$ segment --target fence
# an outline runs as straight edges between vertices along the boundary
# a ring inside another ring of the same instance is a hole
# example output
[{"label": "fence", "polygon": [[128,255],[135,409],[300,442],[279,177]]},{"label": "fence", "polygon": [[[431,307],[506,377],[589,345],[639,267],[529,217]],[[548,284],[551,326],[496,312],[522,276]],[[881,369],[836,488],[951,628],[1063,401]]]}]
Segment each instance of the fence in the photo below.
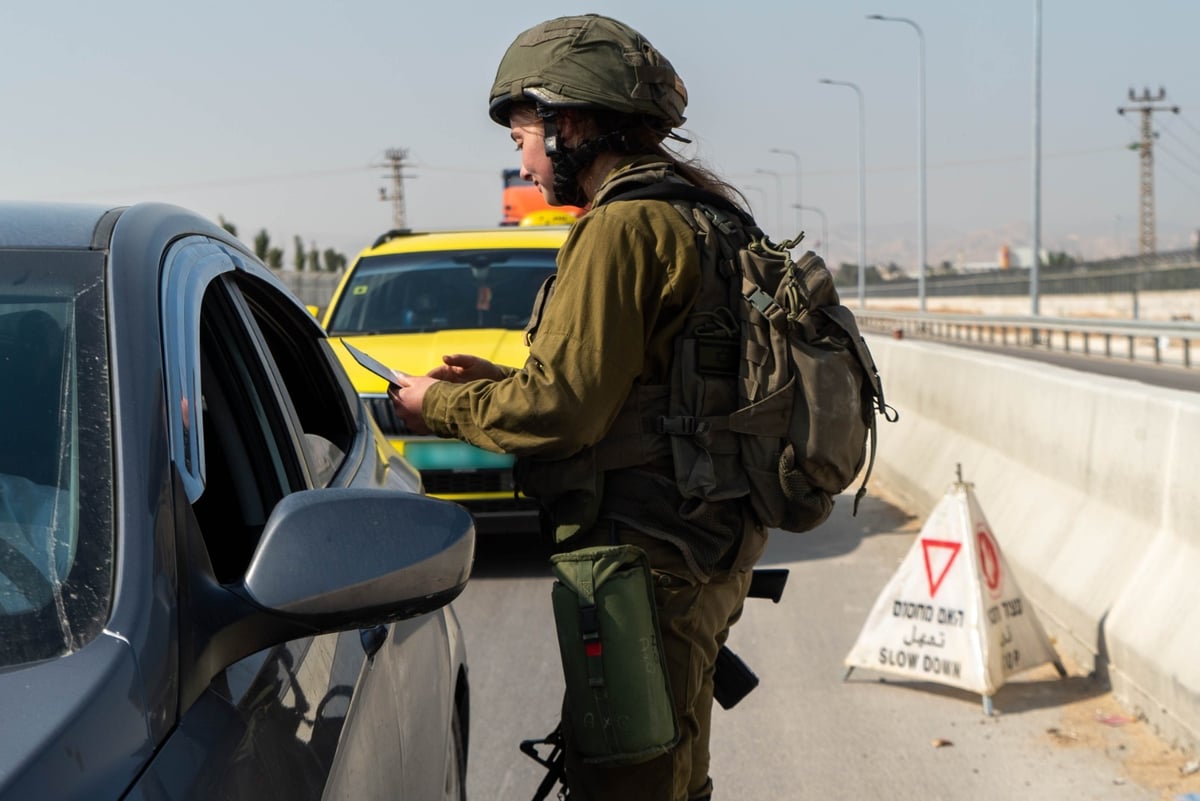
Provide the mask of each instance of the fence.
[{"label": "fence", "polygon": [[322,310],[328,304],[337,285],[343,276],[342,272],[333,273],[284,270],[274,272],[304,304],[310,306],[315,306]]},{"label": "fence", "polygon": [[856,317],[863,331],[889,332],[895,337],[913,336],[1008,346],[1022,346],[1108,357],[1123,357],[1133,361],[1148,361],[1193,367],[1193,344],[1200,339],[1200,324],[1183,321],[1159,322],[1139,320],[1097,320],[1022,316],[991,316],[889,311],[868,309],[856,312]]},{"label": "fence", "polygon": [[[1075,294],[1135,293],[1141,291],[1169,291],[1200,288],[1200,257],[1195,250],[1162,254],[1145,263],[1133,258],[1078,265],[1068,270],[1043,268],[1039,273],[1038,292],[1046,295]],[[932,297],[1030,295],[1030,271],[1024,268],[971,275],[926,275],[925,294]],[[917,297],[918,281],[906,279],[865,285],[867,298]],[[852,294],[851,286],[838,287],[844,293]]]}]

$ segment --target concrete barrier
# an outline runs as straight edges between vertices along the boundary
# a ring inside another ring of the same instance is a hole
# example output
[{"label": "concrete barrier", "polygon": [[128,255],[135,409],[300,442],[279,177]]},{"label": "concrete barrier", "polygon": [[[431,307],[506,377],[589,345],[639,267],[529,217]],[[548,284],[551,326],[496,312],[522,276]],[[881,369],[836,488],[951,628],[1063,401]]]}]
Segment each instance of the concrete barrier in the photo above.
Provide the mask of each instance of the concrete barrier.
[{"label": "concrete barrier", "polygon": [[1200,396],[951,346],[871,336],[867,337],[884,381],[886,400],[901,413],[898,424],[882,423],[876,469],[881,479],[914,512],[924,515],[945,492],[961,463],[965,480],[971,481],[1008,562],[1060,650],[1082,666],[1109,676],[1118,698],[1147,717],[1166,739],[1189,751],[1200,748],[1200,476]]}]

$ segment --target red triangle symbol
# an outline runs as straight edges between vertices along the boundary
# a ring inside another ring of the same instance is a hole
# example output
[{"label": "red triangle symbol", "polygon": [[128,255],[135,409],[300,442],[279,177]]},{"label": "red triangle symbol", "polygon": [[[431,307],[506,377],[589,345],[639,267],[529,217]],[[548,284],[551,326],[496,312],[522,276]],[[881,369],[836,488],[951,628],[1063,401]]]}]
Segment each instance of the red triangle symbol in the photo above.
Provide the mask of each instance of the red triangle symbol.
[{"label": "red triangle symbol", "polygon": [[[962,546],[961,542],[921,539],[925,568],[929,585],[930,596],[931,600],[936,594]],[[935,566],[941,567],[936,572],[935,578]]]}]

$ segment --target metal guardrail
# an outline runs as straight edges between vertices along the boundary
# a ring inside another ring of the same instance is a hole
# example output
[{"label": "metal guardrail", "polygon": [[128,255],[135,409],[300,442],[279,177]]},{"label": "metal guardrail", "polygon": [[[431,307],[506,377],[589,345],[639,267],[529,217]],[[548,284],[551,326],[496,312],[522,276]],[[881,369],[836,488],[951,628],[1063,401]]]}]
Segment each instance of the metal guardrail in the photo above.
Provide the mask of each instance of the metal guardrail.
[{"label": "metal guardrail", "polygon": [[[1156,256],[1153,262],[1141,263],[1136,259],[1126,259],[1077,265],[1070,269],[1043,268],[1038,281],[1039,294],[1050,295],[1127,293],[1169,291],[1200,288],[1200,255],[1194,250]],[[971,274],[930,275],[926,277],[926,295],[932,297],[990,296],[1029,295],[1031,274],[1027,267]],[[917,297],[918,282],[909,278],[883,282],[868,283],[865,288],[867,299]],[[838,285],[839,291],[853,297],[853,285]]]},{"label": "metal guardrail", "polygon": [[912,336],[1010,346],[1025,346],[1081,354],[1192,367],[1192,347],[1200,338],[1200,324],[1189,322],[1158,322],[1138,320],[1093,320],[1023,316],[995,316],[865,310],[855,312],[861,330],[888,333],[895,337]]}]

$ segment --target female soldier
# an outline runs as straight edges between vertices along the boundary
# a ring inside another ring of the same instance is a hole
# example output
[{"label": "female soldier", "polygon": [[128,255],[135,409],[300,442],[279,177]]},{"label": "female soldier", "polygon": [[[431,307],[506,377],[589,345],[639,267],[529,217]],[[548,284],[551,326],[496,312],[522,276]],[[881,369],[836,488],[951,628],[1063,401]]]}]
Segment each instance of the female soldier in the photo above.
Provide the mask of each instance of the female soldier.
[{"label": "female soldier", "polygon": [[396,411],[414,431],[459,438],[484,448],[516,455],[522,491],[539,499],[564,550],[616,543],[639,546],[648,556],[679,739],[666,753],[634,765],[585,763],[574,746],[570,721],[564,720],[570,798],[675,801],[710,799],[709,740],[715,658],[743,607],[752,568],[767,540],[745,497],[712,502],[688,496],[679,488],[668,436],[640,437],[641,413],[669,391],[676,341],[701,287],[701,262],[694,229],[668,201],[646,199],[607,203],[616,184],[682,181],[731,199],[737,193],[705,169],[682,160],[663,144],[683,122],[687,93],[671,64],[634,29],[601,15],[552,19],[519,35],[502,58],[490,98],[490,117],[507,128],[521,155],[521,172],[538,186],[550,204],[589,206],[560,249],[553,288],[531,322],[529,358],[521,368],[506,368],[466,354],[450,355],[427,376],[406,378],[392,395]]}]

